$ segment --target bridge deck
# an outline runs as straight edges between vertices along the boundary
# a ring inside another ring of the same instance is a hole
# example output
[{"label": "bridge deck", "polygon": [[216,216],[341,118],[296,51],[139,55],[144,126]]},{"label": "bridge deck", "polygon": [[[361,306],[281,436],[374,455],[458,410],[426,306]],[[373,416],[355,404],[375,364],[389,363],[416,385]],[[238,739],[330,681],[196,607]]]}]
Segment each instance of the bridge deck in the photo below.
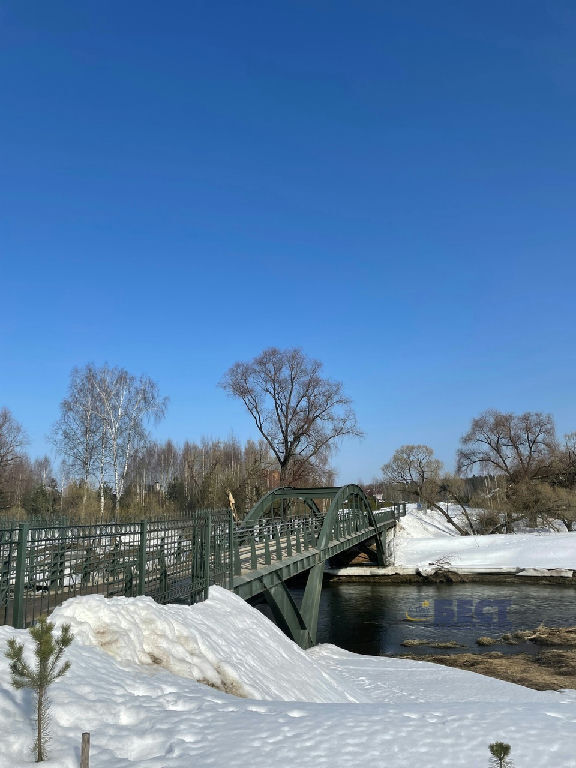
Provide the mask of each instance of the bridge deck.
[{"label": "bridge deck", "polygon": [[[397,520],[397,514],[376,514],[379,519],[377,529],[367,523],[365,527],[347,525],[350,521],[341,519],[337,532],[324,547],[317,547],[317,525],[322,522],[322,518],[304,521],[312,524],[311,528],[305,528],[291,534],[290,528],[303,520],[293,519],[277,525],[275,537],[270,529],[265,533],[256,532],[245,535],[244,539],[253,539],[248,543],[240,544],[235,554],[235,573],[233,581],[233,591],[246,600],[264,591],[269,583],[268,575],[275,574],[276,578],[283,581],[308,570],[319,563],[392,528]],[[310,536],[301,535],[304,531],[308,531]]]}]

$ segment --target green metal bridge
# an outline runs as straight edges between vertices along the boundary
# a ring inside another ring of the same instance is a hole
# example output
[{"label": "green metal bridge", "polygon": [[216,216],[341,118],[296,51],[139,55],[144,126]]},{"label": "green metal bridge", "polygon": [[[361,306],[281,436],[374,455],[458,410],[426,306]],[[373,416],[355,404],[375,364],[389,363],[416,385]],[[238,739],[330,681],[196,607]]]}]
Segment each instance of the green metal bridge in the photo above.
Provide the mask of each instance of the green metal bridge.
[{"label": "green metal bridge", "polygon": [[[303,648],[315,645],[321,589],[325,564],[328,559],[370,539],[375,539],[377,564],[386,565],[386,535],[405,511],[405,505],[396,505],[390,508],[374,511],[362,489],[356,485],[346,485],[341,487],[296,489],[292,488],[279,488],[270,492],[257,503],[234,532],[233,573],[230,579],[230,588],[245,600],[262,593],[271,609],[275,619],[284,632]],[[301,605],[296,604],[286,584],[287,579],[309,571]],[[289,516],[290,503],[297,499],[310,511],[308,516]],[[270,515],[272,509],[279,508],[287,514],[275,517]]]},{"label": "green metal bridge", "polygon": [[[271,607],[276,622],[303,649],[315,644],[324,567],[327,559],[372,539],[375,543],[375,556],[379,565],[386,565],[386,534],[406,511],[404,503],[373,511],[362,489],[355,484],[336,488],[278,488],[265,495],[240,523],[234,520],[231,510],[201,511],[180,520],[131,523],[103,523],[91,525],[25,523],[0,525],[0,624],[26,627],[70,597],[91,594],[132,597],[147,594],[162,603],[194,603],[206,598],[211,584],[228,588],[246,600],[261,594]],[[308,572],[303,599],[298,606],[286,585],[289,578]]]}]

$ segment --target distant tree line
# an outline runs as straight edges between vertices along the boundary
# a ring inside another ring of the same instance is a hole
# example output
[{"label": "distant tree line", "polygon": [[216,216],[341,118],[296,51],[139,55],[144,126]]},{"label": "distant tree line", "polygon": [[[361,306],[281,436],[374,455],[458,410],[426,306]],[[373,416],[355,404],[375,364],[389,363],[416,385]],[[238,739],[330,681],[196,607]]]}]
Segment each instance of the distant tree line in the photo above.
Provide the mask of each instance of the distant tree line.
[{"label": "distant tree line", "polygon": [[[151,440],[134,455],[125,479],[119,505],[112,485],[105,481],[102,487],[75,475],[65,460],[56,470],[48,457],[32,461],[22,451],[0,476],[0,516],[12,519],[45,519],[62,518],[86,523],[112,519],[125,520],[160,517],[175,517],[203,508],[223,508],[229,506],[231,493],[240,517],[263,495],[280,484],[280,473],[274,458],[265,442],[249,440],[243,445],[235,437],[222,440],[203,438],[199,443],[186,441],[181,447],[169,440],[161,444]],[[334,485],[334,473],[328,466],[323,469],[309,466],[309,473],[300,475],[302,486]]]},{"label": "distant tree line", "polygon": [[[511,532],[518,523],[533,527],[561,521],[569,531],[576,529],[576,433],[567,434],[562,441],[558,439],[552,415],[535,412],[518,414],[487,410],[472,420],[470,428],[461,438],[456,458],[456,474],[445,473],[442,462],[434,456],[433,449],[426,445],[404,445],[397,449],[389,461],[382,467],[384,492],[389,495],[418,500],[428,507],[435,509],[461,534]],[[456,503],[459,514],[454,516],[446,502]],[[470,507],[482,508],[482,514],[472,516],[469,511]]]},{"label": "distant tree line", "polygon": [[27,438],[25,431],[6,407],[0,409],[0,515],[8,516],[9,512],[15,513],[16,517],[21,517],[23,512],[29,516],[52,516],[58,510],[60,494],[50,458],[46,457],[32,461],[25,453]]},{"label": "distant tree line", "polygon": [[[236,362],[223,376],[219,386],[243,403],[260,436],[243,444],[234,438],[187,441],[182,445],[153,441],[149,428],[165,416],[167,401],[154,381],[117,367],[88,365],[73,369],[50,439],[61,461],[56,470],[48,457],[32,460],[26,454],[27,437],[23,428],[6,407],[0,408],[0,515],[6,518],[62,518],[86,522],[186,515],[197,509],[234,506],[240,518],[266,492],[281,485],[306,486],[334,485],[334,474],[330,462],[334,448],[343,437],[361,435],[350,401],[343,392],[342,384],[322,376],[322,363],[306,356],[301,350],[269,348],[249,362]],[[576,432],[559,441],[551,415],[539,413],[514,414],[490,410],[477,416],[459,442],[455,473],[448,473],[428,445],[407,444],[399,447],[383,467],[381,480],[365,489],[390,501],[416,500],[436,510],[461,534],[511,532],[520,521],[532,526],[560,520],[568,530],[576,529]],[[471,506],[481,508],[481,514],[469,514]]]},{"label": "distant tree line", "polygon": [[12,519],[61,517],[75,521],[90,522],[188,514],[196,509],[234,506],[240,517],[265,493],[280,485],[316,486],[334,484],[334,473],[330,465],[331,452],[339,438],[360,434],[348,399],[343,394],[341,384],[321,376],[322,365],[297,349],[281,350],[270,348],[250,362],[236,364],[222,377],[221,388],[243,401],[255,422],[260,438],[241,445],[237,439],[189,441],[178,447],[170,439],[161,444],[153,440],[148,428],[164,417],[168,399],[160,395],[157,384],[145,376],[137,377],[118,367],[88,365],[72,370],[68,391],[59,408],[59,416],[49,437],[61,461],[56,471],[48,457],[32,462],[25,453],[26,433],[7,408],[0,410],[0,515]]}]

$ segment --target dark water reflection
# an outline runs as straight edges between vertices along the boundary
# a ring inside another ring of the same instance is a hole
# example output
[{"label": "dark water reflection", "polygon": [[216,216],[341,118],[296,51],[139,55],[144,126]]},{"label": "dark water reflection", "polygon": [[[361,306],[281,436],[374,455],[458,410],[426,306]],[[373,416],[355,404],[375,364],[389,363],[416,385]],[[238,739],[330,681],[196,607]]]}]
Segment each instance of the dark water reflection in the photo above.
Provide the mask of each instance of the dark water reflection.
[{"label": "dark water reflection", "polygon": [[[484,585],[480,584],[432,585],[398,585],[342,583],[324,585],[321,598],[318,633],[318,643],[331,643],[353,652],[370,655],[406,653],[423,654],[451,652],[423,646],[407,648],[400,644],[407,639],[425,640],[431,642],[456,642],[465,647],[455,650],[517,652],[520,648],[502,643],[480,650],[475,641],[480,636],[500,637],[503,633],[520,629],[532,629],[542,623],[552,626],[576,626],[576,593],[574,589],[549,585]],[[303,589],[293,589],[293,594],[297,602],[301,600]],[[407,615],[424,620],[416,622],[407,619]],[[529,645],[521,649],[531,650]]]}]

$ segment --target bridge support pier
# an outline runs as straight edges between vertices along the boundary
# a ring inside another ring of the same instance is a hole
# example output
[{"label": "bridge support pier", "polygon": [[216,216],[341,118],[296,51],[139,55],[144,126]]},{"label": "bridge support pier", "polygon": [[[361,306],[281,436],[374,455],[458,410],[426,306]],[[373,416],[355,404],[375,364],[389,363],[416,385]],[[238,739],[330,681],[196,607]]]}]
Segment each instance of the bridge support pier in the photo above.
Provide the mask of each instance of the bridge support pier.
[{"label": "bridge support pier", "polygon": [[315,645],[315,624],[313,636],[303,616],[286,585],[278,575],[272,573],[263,578],[262,582],[265,588],[263,594],[273,614],[275,621],[282,631],[302,648],[306,649]]},{"label": "bridge support pier", "polygon": [[387,544],[386,539],[386,528],[379,534],[377,533],[375,537],[376,543],[377,564],[380,566],[385,567],[387,564],[386,548]]}]

